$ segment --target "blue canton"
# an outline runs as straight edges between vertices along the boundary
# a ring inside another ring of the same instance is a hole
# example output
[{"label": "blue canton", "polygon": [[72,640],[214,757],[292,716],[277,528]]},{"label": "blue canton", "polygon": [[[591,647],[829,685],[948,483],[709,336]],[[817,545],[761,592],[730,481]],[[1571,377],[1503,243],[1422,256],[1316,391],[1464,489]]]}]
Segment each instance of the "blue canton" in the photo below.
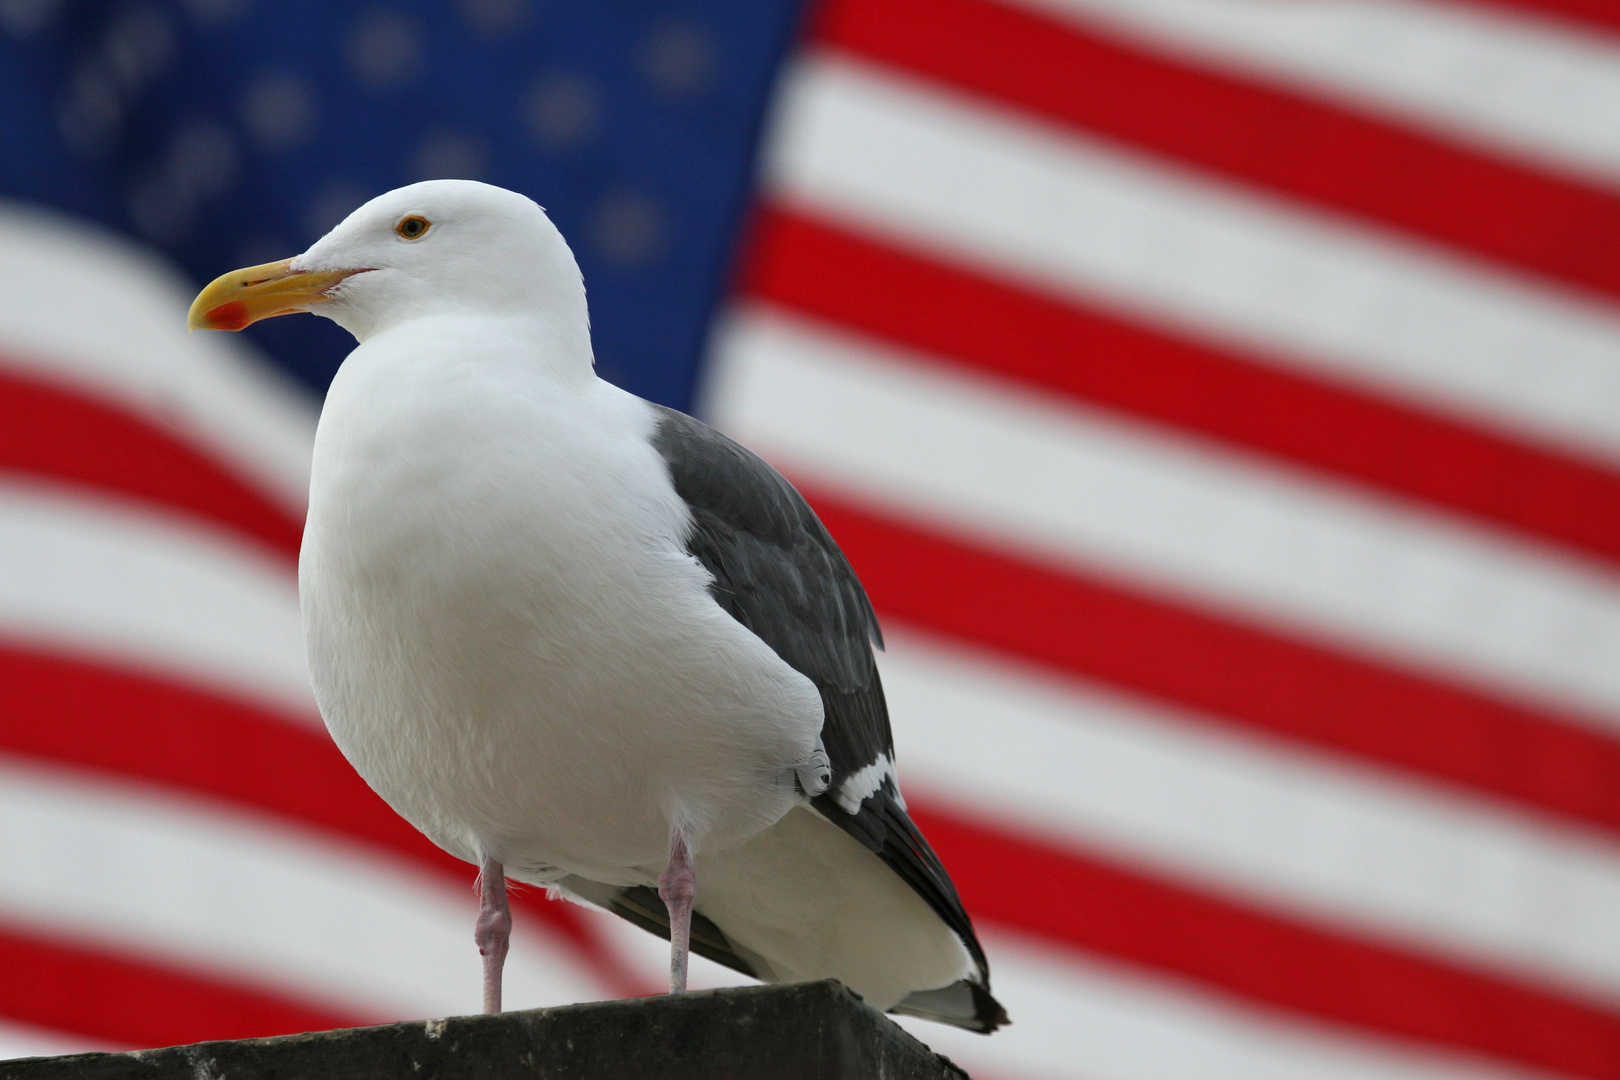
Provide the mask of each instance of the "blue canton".
[{"label": "blue canton", "polygon": [[[798,25],[799,0],[575,0],[463,0],[447,3],[348,4],[317,0],[0,0],[0,195],[39,202],[135,235],[163,249],[201,284],[227,269],[295,254],[370,196],[415,180],[451,176],[480,179],[527,193],[545,206],[576,249],[590,293],[599,372],[636,393],[689,410],[711,317],[725,289],[747,205],[758,138],[773,80]],[[324,319],[270,319],[247,331],[267,353],[316,391],[323,391],[353,341]]]}]

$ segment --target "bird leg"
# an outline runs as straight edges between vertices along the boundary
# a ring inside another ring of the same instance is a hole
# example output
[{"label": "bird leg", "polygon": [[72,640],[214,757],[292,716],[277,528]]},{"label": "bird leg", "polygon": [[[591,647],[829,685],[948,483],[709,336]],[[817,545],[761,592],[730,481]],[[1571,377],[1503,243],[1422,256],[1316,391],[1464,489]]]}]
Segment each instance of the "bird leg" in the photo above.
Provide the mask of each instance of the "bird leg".
[{"label": "bird leg", "polygon": [[475,939],[483,960],[483,1009],[485,1013],[499,1013],[501,1008],[502,973],[504,962],[508,952],[511,923],[503,865],[492,858],[484,856],[479,877],[480,907],[475,927]]},{"label": "bird leg", "polygon": [[686,991],[691,919],[695,890],[695,872],[693,860],[683,836],[677,831],[672,830],[669,863],[659,878],[659,894],[665,903],[669,915],[671,951],[670,978],[670,993],[678,993]]}]

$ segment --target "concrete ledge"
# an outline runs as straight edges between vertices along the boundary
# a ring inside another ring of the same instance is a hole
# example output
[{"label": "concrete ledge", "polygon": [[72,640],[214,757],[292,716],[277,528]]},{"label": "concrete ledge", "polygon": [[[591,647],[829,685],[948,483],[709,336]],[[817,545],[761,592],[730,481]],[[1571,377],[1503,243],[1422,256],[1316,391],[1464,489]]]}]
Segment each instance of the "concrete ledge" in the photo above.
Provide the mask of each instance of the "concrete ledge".
[{"label": "concrete ledge", "polygon": [[967,1075],[832,980],[798,985],[745,987],[695,993],[278,1037],[198,1044],[129,1053],[77,1055],[0,1061],[0,1080],[517,1080],[932,1080],[968,1080]]}]

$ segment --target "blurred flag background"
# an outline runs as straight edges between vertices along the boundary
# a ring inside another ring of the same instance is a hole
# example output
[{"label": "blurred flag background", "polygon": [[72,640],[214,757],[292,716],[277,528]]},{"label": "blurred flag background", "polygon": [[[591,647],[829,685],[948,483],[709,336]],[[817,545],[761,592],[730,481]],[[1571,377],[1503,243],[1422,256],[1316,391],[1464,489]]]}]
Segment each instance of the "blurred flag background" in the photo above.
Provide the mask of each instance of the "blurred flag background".
[{"label": "blurred flag background", "polygon": [[[370,794],[326,739],[307,687],[293,575],[311,438],[322,392],[350,342],[324,319],[280,318],[237,336],[183,332],[190,295],[218,272],[299,252],[365,198],[415,179],[460,175],[517,188],[549,208],[584,265],[601,373],[638,393],[697,413],[755,447],[804,488],[865,579],[892,643],[884,662],[906,791],[978,922],[1014,1026],[988,1039],[918,1023],[913,1030],[984,1079],[1620,1077],[1620,8],[1606,0],[682,0],[364,2],[233,0],[0,0],[0,1056],[235,1037],[475,1010],[472,869],[437,852]],[[665,947],[631,926],[530,892],[521,898],[508,999],[523,1008],[656,990]]]}]

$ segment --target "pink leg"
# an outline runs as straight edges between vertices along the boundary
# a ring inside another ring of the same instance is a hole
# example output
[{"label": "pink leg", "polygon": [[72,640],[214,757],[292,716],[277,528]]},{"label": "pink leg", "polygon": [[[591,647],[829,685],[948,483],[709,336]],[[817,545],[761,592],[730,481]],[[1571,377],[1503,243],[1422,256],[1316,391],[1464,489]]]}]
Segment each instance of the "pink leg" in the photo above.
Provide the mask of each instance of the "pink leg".
[{"label": "pink leg", "polygon": [[511,921],[507,898],[503,864],[485,856],[479,877],[480,891],[480,908],[475,929],[475,939],[483,960],[483,1008],[485,1013],[500,1013],[501,1007],[502,971],[508,950]]},{"label": "pink leg", "polygon": [[691,918],[695,891],[695,871],[693,861],[683,837],[672,831],[669,863],[659,879],[659,894],[665,903],[669,914],[671,947],[670,992],[677,993],[686,991]]}]

